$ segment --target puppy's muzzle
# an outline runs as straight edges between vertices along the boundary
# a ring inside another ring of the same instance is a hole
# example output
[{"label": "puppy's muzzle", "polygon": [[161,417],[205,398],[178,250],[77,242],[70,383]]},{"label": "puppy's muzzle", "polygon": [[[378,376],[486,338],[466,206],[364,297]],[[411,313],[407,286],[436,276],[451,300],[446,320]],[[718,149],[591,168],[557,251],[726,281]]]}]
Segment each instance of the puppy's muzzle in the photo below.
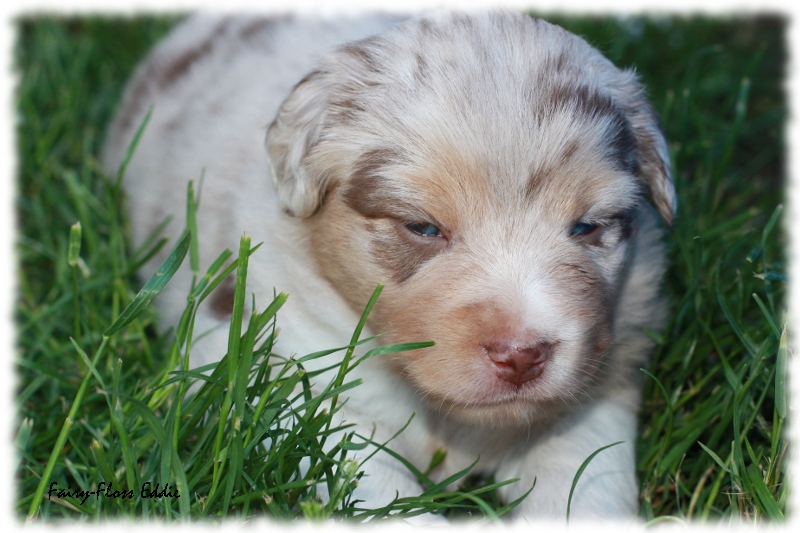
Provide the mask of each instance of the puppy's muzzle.
[{"label": "puppy's muzzle", "polygon": [[499,379],[520,386],[537,378],[541,375],[546,361],[550,358],[556,343],[540,340],[532,342],[516,344],[517,343],[497,342],[485,343],[482,347]]}]

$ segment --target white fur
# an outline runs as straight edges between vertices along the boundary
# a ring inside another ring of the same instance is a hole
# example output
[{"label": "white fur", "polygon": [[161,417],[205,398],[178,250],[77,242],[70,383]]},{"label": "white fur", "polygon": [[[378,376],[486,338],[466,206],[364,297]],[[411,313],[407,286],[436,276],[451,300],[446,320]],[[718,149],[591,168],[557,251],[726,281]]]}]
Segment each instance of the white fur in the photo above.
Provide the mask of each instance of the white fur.
[{"label": "white fur", "polygon": [[[125,176],[136,247],[168,213],[175,218],[166,231],[174,237],[181,231],[187,181],[205,175],[199,211],[201,266],[206,267],[225,247],[235,250],[243,231],[263,247],[251,257],[247,289],[266,307],[275,288],[292,294],[279,315],[277,353],[300,355],[347,344],[361,310],[330,276],[362,278],[361,272],[335,272],[329,276],[315,258],[311,219],[317,216],[324,188],[351,172],[358,156],[392,138],[421,159],[406,163],[403,172],[420,171],[436,146],[457,147],[479,163],[490,161],[498,176],[527,176],[532,151],[541,154],[533,171],[553,168],[570,137],[581,136],[583,146],[597,146],[609,124],[576,125],[566,115],[533,132],[526,124],[524,103],[545,93],[521,94],[518,67],[503,73],[502,65],[540,65],[550,43],[566,43],[570,64],[580,65],[581,82],[609,95],[622,107],[643,148],[652,158],[643,165],[643,179],[663,217],[669,218],[675,203],[664,140],[632,74],[618,71],[589,46],[557,28],[539,23],[533,33],[516,29],[518,15],[477,15],[469,31],[481,47],[498,35],[491,62],[499,70],[485,76],[486,64],[477,63],[450,76],[434,69],[427,80],[433,87],[404,108],[402,98],[363,100],[377,110],[341,136],[328,123],[330,102],[347,83],[357,87],[363,73],[353,58],[341,52],[323,55],[335,45],[384,31],[396,21],[382,16],[343,21],[279,19],[268,29],[243,38],[244,29],[258,20],[196,16],[180,26],[158,46],[134,77],[119,117],[109,132],[105,155],[108,170],[115,172],[149,104],[154,112]],[[502,494],[512,500],[537,483],[531,495],[515,510],[516,517],[564,519],[571,482],[581,462],[602,445],[625,441],[597,455],[577,485],[571,512],[573,519],[606,518],[629,520],[638,508],[634,453],[639,395],[636,373],[651,345],[642,329],[662,325],[664,313],[657,289],[664,269],[661,229],[653,208],[638,203],[633,177],[609,171],[607,184],[598,186],[590,214],[620,205],[636,207],[637,230],[631,242],[601,253],[587,247],[580,257],[596,266],[605,284],[619,286],[611,351],[605,368],[587,384],[575,385],[586,333],[574,310],[581,302],[562,303],[565,286],[551,274],[563,251],[576,249],[559,225],[560,200],[573,194],[567,177],[528,205],[509,193],[506,203],[492,207],[463,234],[473,239],[452,264],[475,278],[466,288],[453,279],[453,291],[430,289],[444,312],[466,302],[492,302],[511,323],[512,336],[535,335],[559,340],[558,351],[546,365],[547,378],[535,383],[517,411],[550,399],[518,422],[488,424],[485,403],[503,394],[493,374],[485,372],[485,360],[466,352],[458,366],[470,379],[454,378],[448,399],[473,398],[474,423],[425,400],[435,390],[425,383],[403,378],[382,359],[372,359],[357,369],[365,383],[353,391],[342,416],[379,441],[389,438],[416,412],[413,423],[393,443],[392,448],[423,469],[437,448],[447,449],[447,460],[435,476],[440,480],[481,457],[476,471],[496,473],[497,479],[522,478]],[[375,76],[413,87],[414,55],[393,50],[415,50],[433,66],[464,56],[461,50],[473,42],[457,33],[450,44],[436,50],[418,43],[425,37],[414,21],[390,30],[395,70]],[[357,495],[373,507],[422,491],[411,474],[389,455],[379,454],[369,461]],[[156,299],[165,325],[177,324],[191,280],[185,267]],[[192,367],[215,361],[226,351],[226,326],[199,341],[192,351]],[[175,79],[159,82],[159,74],[193,50],[202,50]],[[352,252],[364,265],[374,260],[368,241],[355,235]],[[196,329],[203,332],[224,322],[207,308],[201,308]],[[294,86],[318,64],[328,65],[321,76],[300,86],[288,100]],[[401,298],[408,284],[387,285],[386,298]],[[448,29],[453,24],[447,13],[428,19]],[[485,114],[459,113],[467,106],[477,107],[489,101]],[[444,320],[430,326],[433,336],[451,326]],[[450,92],[465,97],[443,101],[436,96]],[[163,254],[144,268],[146,277],[163,258]],[[311,370],[331,364],[323,358],[308,365]],[[308,147],[322,142],[319,152],[308,158]],[[269,156],[263,142],[270,123]],[[445,269],[445,255],[434,258]],[[416,276],[407,282],[423,288]]]}]

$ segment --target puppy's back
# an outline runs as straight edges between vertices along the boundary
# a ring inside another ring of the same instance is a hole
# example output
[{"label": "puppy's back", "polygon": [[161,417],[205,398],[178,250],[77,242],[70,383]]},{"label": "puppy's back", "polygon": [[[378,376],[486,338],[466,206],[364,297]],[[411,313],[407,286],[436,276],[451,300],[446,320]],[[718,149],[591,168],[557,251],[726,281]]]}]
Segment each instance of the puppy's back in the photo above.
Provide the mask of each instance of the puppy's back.
[{"label": "puppy's back", "polygon": [[[183,214],[188,180],[203,181],[199,217],[201,268],[205,268],[226,247],[235,250],[242,232],[249,231],[255,243],[271,239],[269,228],[253,226],[252,220],[275,220],[274,211],[280,210],[272,186],[271,172],[264,145],[265,134],[280,105],[293,88],[313,67],[321,55],[336,45],[378,33],[398,20],[390,16],[376,16],[333,20],[281,17],[195,15],[177,26],[135,70],[108,131],[102,157],[107,172],[116,174],[135,135],[150,110],[150,117],[127,168],[124,179],[135,249],[169,216],[173,216],[164,233],[173,243],[184,227]],[[191,278],[185,265],[160,299],[160,307],[168,323],[179,318]],[[168,252],[167,246],[140,271],[144,278],[152,274]]]},{"label": "puppy's back", "polygon": [[169,123],[191,109],[192,103],[233,100],[251,87],[261,97],[260,102],[239,100],[241,104],[264,103],[268,108],[250,109],[253,114],[264,119],[266,127],[283,99],[294,85],[313,67],[319,55],[338,44],[380,32],[399,19],[387,16],[378,16],[333,20],[284,17],[229,17],[201,14],[191,17],[179,25],[153,49],[147,58],[137,68],[128,85],[115,119],[108,131],[103,160],[115,172],[135,132],[150,106],[158,106],[158,112],[150,123]]}]

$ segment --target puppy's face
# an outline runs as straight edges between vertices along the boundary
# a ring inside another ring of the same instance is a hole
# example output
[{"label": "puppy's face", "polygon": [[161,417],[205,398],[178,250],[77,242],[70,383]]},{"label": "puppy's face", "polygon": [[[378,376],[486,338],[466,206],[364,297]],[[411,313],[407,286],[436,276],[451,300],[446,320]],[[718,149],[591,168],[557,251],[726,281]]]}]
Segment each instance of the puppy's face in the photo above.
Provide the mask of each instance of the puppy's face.
[{"label": "puppy's face", "polygon": [[387,285],[371,319],[372,330],[386,332],[385,342],[434,340],[434,348],[396,354],[390,366],[418,389],[433,406],[473,421],[528,423],[597,382],[613,343],[617,305],[635,249],[641,207],[648,193],[665,218],[670,218],[674,203],[663,139],[633,77],[616,69],[583,41],[553,26],[518,15],[494,14],[481,17],[447,16],[408,23],[383,36],[343,47],[295,88],[269,132],[268,144],[280,192],[289,212],[304,217],[320,271],[357,310],[379,282]]}]

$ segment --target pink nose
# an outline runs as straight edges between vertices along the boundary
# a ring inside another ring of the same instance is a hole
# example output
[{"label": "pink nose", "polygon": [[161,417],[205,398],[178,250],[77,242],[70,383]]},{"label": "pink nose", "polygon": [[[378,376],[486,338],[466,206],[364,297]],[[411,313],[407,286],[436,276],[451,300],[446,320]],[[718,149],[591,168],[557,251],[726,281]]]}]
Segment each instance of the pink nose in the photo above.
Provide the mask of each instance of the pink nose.
[{"label": "pink nose", "polygon": [[514,384],[518,386],[535,379],[541,375],[545,363],[553,349],[553,343],[542,341],[523,346],[506,343],[484,343],[483,348],[491,361],[498,377],[503,380]]}]

